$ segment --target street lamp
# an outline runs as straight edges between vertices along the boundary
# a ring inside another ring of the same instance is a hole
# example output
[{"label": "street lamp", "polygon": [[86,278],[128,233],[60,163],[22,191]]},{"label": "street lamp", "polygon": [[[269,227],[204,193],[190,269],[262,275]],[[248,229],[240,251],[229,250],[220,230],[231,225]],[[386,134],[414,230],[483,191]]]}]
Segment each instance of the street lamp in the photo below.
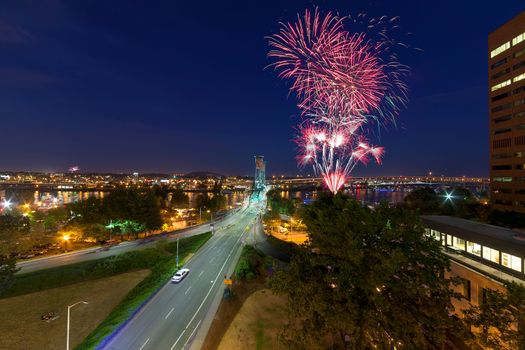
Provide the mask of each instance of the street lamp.
[{"label": "street lamp", "polygon": [[69,350],[70,346],[69,347],[70,341],[70,310],[75,306],[79,304],[83,304],[87,305],[89,303],[84,301],[80,301],[78,302],[68,306],[67,313],[67,326],[66,345],[66,350]]},{"label": "street lamp", "polygon": [[64,242],[64,249],[66,253],[67,251],[67,242],[69,241],[70,237],[70,236],[66,234],[65,236],[64,234],[62,238]]}]

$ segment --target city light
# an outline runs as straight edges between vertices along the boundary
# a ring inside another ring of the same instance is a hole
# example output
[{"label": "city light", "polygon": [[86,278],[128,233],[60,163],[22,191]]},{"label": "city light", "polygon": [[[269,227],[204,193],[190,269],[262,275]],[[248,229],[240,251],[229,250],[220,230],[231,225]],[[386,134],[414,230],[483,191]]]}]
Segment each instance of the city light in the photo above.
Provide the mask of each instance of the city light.
[{"label": "city light", "polygon": [[70,237],[69,235],[63,235],[62,238],[64,241],[69,241]]},{"label": "city light", "polygon": [[448,193],[448,192],[445,191],[445,196],[444,194],[445,200],[445,201],[450,200],[448,201],[452,201],[453,197],[454,199],[453,192]]},{"label": "city light", "polygon": [[3,208],[4,209],[8,209],[10,208],[12,204],[10,200],[4,200],[2,204]]}]

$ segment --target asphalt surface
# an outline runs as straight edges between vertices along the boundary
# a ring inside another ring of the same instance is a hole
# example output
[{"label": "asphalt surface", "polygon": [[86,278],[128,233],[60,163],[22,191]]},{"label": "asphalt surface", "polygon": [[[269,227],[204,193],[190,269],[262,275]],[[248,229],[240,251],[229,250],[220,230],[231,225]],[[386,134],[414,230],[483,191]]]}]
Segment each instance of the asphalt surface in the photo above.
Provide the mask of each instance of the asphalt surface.
[{"label": "asphalt surface", "polygon": [[103,349],[142,350],[152,349],[165,350],[185,349],[190,346],[205,318],[210,316],[208,312],[213,300],[219,293],[223,293],[225,272],[231,269],[236,263],[243,245],[244,238],[249,234],[259,213],[264,207],[264,202],[254,203],[216,224],[216,233],[189,261],[184,267],[189,268],[190,272],[184,280],[177,284],[168,282],[117,335]]},{"label": "asphalt surface", "polygon": [[[17,273],[21,274],[60,266],[70,264],[99,259],[132,251],[153,247],[161,237],[148,238],[149,239],[124,242],[117,245],[113,246],[108,250],[103,250],[99,247],[91,248],[83,250],[46,257],[34,259],[17,263],[17,267],[21,269]],[[178,234],[180,238],[201,234],[212,230],[209,223],[180,230],[170,233],[165,236],[169,241],[175,240]],[[235,215],[235,212],[214,223],[216,227],[220,226],[222,223],[231,221],[231,217]]]}]

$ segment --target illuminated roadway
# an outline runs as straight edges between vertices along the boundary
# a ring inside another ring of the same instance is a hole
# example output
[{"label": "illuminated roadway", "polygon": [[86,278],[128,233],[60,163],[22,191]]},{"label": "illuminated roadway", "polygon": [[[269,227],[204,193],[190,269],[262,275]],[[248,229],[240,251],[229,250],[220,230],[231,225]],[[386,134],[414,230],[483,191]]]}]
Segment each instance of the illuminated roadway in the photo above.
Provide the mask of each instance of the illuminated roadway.
[{"label": "illuminated roadway", "polygon": [[[142,240],[138,240],[120,243],[119,245],[113,246],[108,250],[102,250],[101,247],[92,248],[46,257],[34,259],[17,263],[17,267],[20,268],[19,273],[26,273],[60,266],[70,264],[99,259],[124,253],[129,251],[143,249],[155,246],[155,242],[161,237],[152,238],[148,241]],[[187,237],[211,231],[210,223],[188,228],[182,230],[176,231],[180,236],[180,238]],[[170,241],[176,239],[177,235],[171,235],[166,238]],[[226,217],[224,220],[228,221],[233,214]],[[220,223],[215,224],[220,226]]]},{"label": "illuminated roadway", "polygon": [[190,272],[184,280],[177,284],[167,283],[160,290],[143,308],[107,345],[103,349],[142,350],[152,349],[167,350],[184,349],[189,347],[196,336],[200,327],[209,322],[213,315],[209,312],[214,300],[223,293],[224,287],[223,281],[226,274],[232,271],[239,257],[244,241],[251,230],[258,215],[264,207],[264,202],[253,203],[245,209],[240,210],[221,222],[216,224],[216,233],[206,243],[188,262],[184,267],[189,268]]}]

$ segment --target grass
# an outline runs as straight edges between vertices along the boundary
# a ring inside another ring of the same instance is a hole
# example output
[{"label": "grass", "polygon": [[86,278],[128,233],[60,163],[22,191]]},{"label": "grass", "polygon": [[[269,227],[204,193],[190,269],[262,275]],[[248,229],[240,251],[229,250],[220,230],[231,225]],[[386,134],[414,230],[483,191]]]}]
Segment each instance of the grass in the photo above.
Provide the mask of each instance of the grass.
[{"label": "grass", "polygon": [[[20,350],[35,349],[64,349],[67,314],[67,306],[82,300],[89,302],[88,305],[77,305],[71,311],[71,346],[79,344],[89,334],[108,316],[110,312],[125,296],[131,290],[150,274],[149,270],[144,269],[125,273],[110,277],[87,281],[59,288],[54,288],[10,298],[0,299],[0,349]],[[47,322],[41,320],[41,316],[52,311],[60,317],[56,320]]]},{"label": "grass", "polygon": [[[117,305],[106,319],[76,348],[79,349],[92,349],[97,347],[103,340],[114,332],[137,311],[140,306],[144,303],[163,285],[169,280],[176,268],[176,259],[174,255],[163,255],[152,268],[152,273],[147,277],[133,289],[128,294],[121,303]],[[191,254],[195,252],[211,237],[211,232],[183,239],[179,241],[179,254],[182,258],[180,262],[182,266],[185,261]],[[176,241],[168,244],[164,247],[166,251],[173,254],[176,250]]]},{"label": "grass", "polygon": [[144,250],[124,253],[116,256],[53,268],[15,276],[15,280],[13,286],[1,295],[0,298],[12,297],[44,290],[48,289],[61,287],[82,282],[111,276],[129,271],[141,269],[150,268],[155,264],[157,260],[163,257],[163,253],[154,248],[149,248]]}]

